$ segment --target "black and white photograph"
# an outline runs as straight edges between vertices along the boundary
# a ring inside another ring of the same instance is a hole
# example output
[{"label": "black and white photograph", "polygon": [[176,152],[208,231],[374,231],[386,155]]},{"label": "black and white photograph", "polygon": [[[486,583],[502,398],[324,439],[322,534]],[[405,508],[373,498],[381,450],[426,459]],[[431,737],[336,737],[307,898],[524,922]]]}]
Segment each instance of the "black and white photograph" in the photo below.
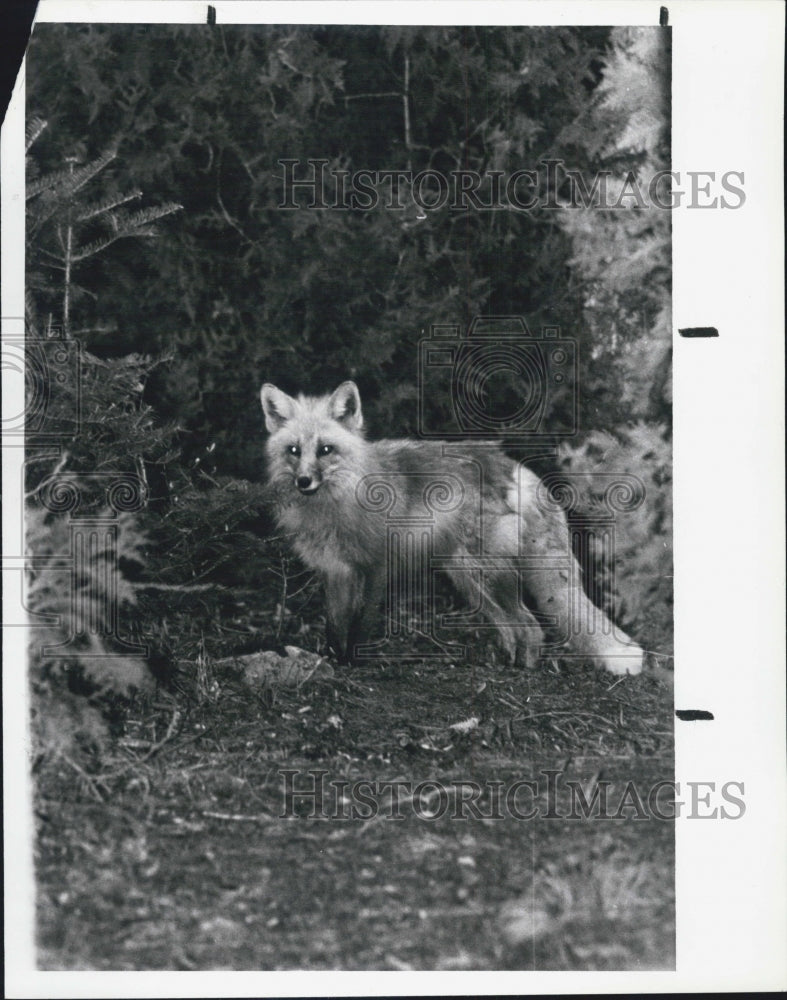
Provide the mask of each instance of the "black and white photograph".
[{"label": "black and white photograph", "polygon": [[[3,130],[3,380],[3,413],[6,952],[16,951],[15,996],[93,995],[78,974],[116,973],[113,995],[314,995],[422,991],[420,973],[441,972],[439,992],[494,992],[784,987],[785,899],[772,896],[784,873],[783,628],[772,628],[783,605],[782,459],[783,250],[780,226],[743,251],[779,184],[780,99],[726,110],[751,128],[750,154],[684,144],[702,134],[701,61],[686,67],[687,38],[698,39],[696,5],[593,5],[462,6],[302,4],[124,4],[41,2]],[[739,4],[741,60],[784,20],[774,3]],[[225,973],[216,986],[152,987],[136,985],[135,973]],[[761,88],[780,79],[781,38],[764,54]],[[762,278],[762,299],[737,284],[736,254]],[[756,911],[763,927],[735,958],[722,942],[739,938]],[[361,986],[282,974],[376,973]],[[234,987],[230,972],[262,975]]]}]

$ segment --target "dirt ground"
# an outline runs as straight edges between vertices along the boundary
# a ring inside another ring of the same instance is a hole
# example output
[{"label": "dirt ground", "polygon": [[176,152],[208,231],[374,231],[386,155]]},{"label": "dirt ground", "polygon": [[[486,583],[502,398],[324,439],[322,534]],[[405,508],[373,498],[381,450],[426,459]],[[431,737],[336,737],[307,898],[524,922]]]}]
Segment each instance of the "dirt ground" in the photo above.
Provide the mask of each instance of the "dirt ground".
[{"label": "dirt ground", "polygon": [[92,770],[59,757],[44,762],[36,775],[39,964],[44,969],[150,970],[441,969],[637,970],[674,968],[674,830],[664,796],[653,799],[652,787],[673,777],[672,690],[656,672],[620,679],[592,668],[547,662],[528,672],[503,665],[485,638],[460,661],[390,660],[345,669],[315,659],[278,682],[248,675],[241,661],[212,656],[202,641],[179,664],[179,690],[136,700],[118,729],[111,754]]}]

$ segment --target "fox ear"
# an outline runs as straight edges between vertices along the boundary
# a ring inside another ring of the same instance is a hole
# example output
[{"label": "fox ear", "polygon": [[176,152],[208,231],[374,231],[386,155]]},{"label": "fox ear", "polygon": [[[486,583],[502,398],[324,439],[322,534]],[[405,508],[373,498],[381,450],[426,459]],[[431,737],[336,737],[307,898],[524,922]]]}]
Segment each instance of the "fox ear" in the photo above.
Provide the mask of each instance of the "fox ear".
[{"label": "fox ear", "polygon": [[345,381],[334,391],[329,400],[329,410],[331,417],[353,431],[359,431],[363,425],[363,419],[359,392],[355,383],[351,381]]},{"label": "fox ear", "polygon": [[264,412],[266,428],[269,433],[273,433],[284,425],[294,414],[295,400],[271,384],[266,382],[262,387],[260,392],[262,407]]}]

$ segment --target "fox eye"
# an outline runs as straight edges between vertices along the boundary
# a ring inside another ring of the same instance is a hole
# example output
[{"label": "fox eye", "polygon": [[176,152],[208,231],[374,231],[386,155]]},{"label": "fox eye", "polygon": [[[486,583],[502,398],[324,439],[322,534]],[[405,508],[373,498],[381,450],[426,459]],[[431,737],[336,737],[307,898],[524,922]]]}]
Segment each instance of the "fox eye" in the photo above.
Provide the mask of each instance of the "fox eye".
[{"label": "fox eye", "polygon": [[295,457],[299,457],[301,453],[301,450],[299,446],[294,444],[287,447],[287,452]]},{"label": "fox eye", "polygon": [[329,444],[322,444],[318,449],[318,456],[325,456],[329,454],[334,451],[334,447]]}]

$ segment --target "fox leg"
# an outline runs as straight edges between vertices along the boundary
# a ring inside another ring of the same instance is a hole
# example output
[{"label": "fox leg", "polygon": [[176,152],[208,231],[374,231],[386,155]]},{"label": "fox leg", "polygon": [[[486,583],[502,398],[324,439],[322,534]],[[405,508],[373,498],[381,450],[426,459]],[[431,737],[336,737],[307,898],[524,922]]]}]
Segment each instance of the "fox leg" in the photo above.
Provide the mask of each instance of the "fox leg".
[{"label": "fox leg", "polygon": [[359,576],[347,567],[341,567],[324,576],[324,580],[327,616],[326,637],[328,647],[336,656],[339,662],[343,664],[348,662],[351,651],[348,641],[354,616],[359,603],[358,599],[360,587]]},{"label": "fox leg", "polygon": [[485,555],[500,558],[506,563],[511,559],[510,565],[503,569],[487,570],[481,573],[481,587],[483,599],[483,612],[489,621],[497,625],[499,638],[513,664],[527,668],[534,667],[538,656],[538,649],[545,639],[542,627],[521,591],[521,575],[517,563],[511,558],[518,555],[520,519],[514,512],[491,518],[491,525],[484,534],[483,549]]},{"label": "fox leg", "polygon": [[362,573],[353,571],[349,567],[331,573],[325,580],[325,587],[327,611],[327,624],[326,635],[328,647],[333,650],[340,663],[353,663],[356,646],[365,643],[373,633],[379,614],[379,606],[384,586],[385,566]]},{"label": "fox leg", "polygon": [[450,578],[461,595],[496,628],[496,636],[511,663],[526,668],[534,667],[538,648],[543,639],[541,628],[533,614],[518,599],[516,569],[491,571],[478,566],[474,572],[468,572],[470,565],[459,571],[449,571]]},{"label": "fox leg", "polygon": [[381,600],[385,589],[386,569],[384,564],[381,568],[369,570],[363,579],[360,589],[358,606],[350,620],[347,637],[347,655],[350,662],[356,660],[356,647],[366,643],[373,637],[379,621]]},{"label": "fox leg", "polygon": [[541,625],[530,609],[521,599],[518,572],[513,570],[488,573],[484,581],[484,587],[486,591],[485,610],[487,617],[497,625],[500,640],[513,664],[531,670],[536,664],[539,648],[545,639]]}]

